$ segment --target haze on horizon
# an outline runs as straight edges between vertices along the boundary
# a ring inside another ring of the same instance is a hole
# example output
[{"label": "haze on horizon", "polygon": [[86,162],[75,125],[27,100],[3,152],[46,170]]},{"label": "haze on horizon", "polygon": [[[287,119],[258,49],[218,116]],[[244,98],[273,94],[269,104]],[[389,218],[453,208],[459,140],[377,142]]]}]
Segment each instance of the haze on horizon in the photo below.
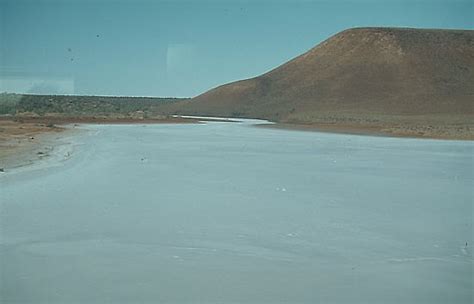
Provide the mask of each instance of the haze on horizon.
[{"label": "haze on horizon", "polygon": [[304,52],[335,33],[348,28],[371,26],[465,29],[473,29],[474,3],[469,0],[408,1],[404,0],[317,1],[149,1],[103,0],[99,1],[17,0],[0,0],[0,92],[51,94],[154,96],[192,97],[220,84],[261,74]]}]

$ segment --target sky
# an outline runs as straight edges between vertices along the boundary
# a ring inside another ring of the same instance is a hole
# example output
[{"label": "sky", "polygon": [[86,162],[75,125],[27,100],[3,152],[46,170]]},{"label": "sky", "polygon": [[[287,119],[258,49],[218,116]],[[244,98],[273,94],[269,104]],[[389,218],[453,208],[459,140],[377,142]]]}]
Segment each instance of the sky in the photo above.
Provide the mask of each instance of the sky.
[{"label": "sky", "polygon": [[0,92],[47,94],[63,94],[180,97],[193,97],[223,83],[257,76],[276,67],[308,50],[338,32],[351,27],[384,26],[427,28],[474,29],[474,0],[468,0],[294,0],[256,0],[252,1],[234,0],[179,0],[169,1],[133,0],[0,0]]}]

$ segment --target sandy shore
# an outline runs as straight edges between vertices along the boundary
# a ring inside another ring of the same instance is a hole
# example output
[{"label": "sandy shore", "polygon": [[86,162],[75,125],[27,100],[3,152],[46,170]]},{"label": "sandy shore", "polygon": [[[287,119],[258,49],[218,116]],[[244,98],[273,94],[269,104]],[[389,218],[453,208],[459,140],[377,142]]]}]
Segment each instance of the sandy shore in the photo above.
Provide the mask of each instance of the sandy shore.
[{"label": "sandy shore", "polygon": [[306,131],[336,133],[360,135],[382,136],[395,137],[425,138],[430,139],[461,140],[474,140],[474,127],[464,125],[460,126],[456,125],[448,126],[434,126],[390,125],[384,126],[356,124],[327,124],[323,123],[307,124],[279,123],[272,124],[266,124],[258,125],[258,127]]},{"label": "sandy shore", "polygon": [[0,120],[0,171],[4,173],[23,166],[29,165],[35,162],[46,158],[50,156],[56,148],[62,144],[61,140],[66,136],[71,134],[76,131],[72,128],[68,128],[64,126],[48,126],[43,124],[31,123],[22,123]]},{"label": "sandy shore", "polygon": [[[49,125],[53,124],[57,125],[72,124],[119,124],[152,124],[175,123],[197,123],[201,120],[196,119],[178,116],[174,117],[164,118],[124,118],[102,117],[71,117],[49,116],[44,116],[40,117],[18,117],[14,120],[21,123],[33,123],[41,125],[42,124]],[[7,121],[12,119],[2,119]],[[0,117],[0,121],[2,120]]]},{"label": "sandy shore", "polygon": [[[79,131],[76,127],[80,124],[92,123],[93,124],[129,124],[133,123],[140,124],[173,123],[198,123],[198,120],[178,117],[166,119],[117,119],[95,118],[78,118],[48,117],[30,117],[15,121],[10,118],[0,118],[0,174],[5,173],[14,169],[34,163],[40,160],[45,159],[52,155],[57,147],[64,144],[63,139]],[[65,151],[66,155],[70,152]]]},{"label": "sandy shore", "polygon": [[[117,119],[99,118],[76,118],[54,117],[23,117],[20,122],[5,118],[0,118],[0,174],[19,167],[31,164],[38,160],[45,159],[53,153],[54,148],[62,144],[61,139],[77,131],[76,126],[83,123],[102,124],[146,124],[169,123],[198,123],[204,121],[216,121],[211,117],[183,117],[177,116],[164,119],[137,119],[121,118]],[[273,124],[263,124],[255,125],[258,127],[321,132],[379,136],[404,137],[462,140],[474,140],[474,128],[465,125],[441,126],[425,126],[393,125],[388,126],[356,124],[333,124],[327,123],[309,124],[275,123]],[[234,122],[228,118],[227,122]]]}]

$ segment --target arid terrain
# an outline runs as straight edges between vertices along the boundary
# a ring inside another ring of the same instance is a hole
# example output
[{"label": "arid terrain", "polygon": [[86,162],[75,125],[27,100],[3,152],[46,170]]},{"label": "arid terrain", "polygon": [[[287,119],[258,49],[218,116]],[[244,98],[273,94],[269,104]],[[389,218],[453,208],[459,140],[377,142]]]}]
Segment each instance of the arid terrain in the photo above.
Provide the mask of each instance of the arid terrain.
[{"label": "arid terrain", "polygon": [[38,136],[41,135],[58,133],[64,130],[62,127],[49,127],[43,124],[28,122],[21,123],[10,120],[0,119],[0,169],[2,172],[8,168],[18,166],[28,162],[38,157],[40,157],[46,152],[40,151],[45,140],[39,140]]},{"label": "arid terrain", "polygon": [[56,144],[55,135],[65,131],[70,131],[75,128],[65,127],[68,125],[80,123],[105,124],[124,124],[137,123],[146,124],[169,123],[197,123],[198,121],[194,119],[175,118],[147,119],[119,118],[114,119],[110,118],[85,118],[49,117],[26,117],[14,120],[10,118],[0,118],[0,173],[6,170],[34,162],[36,160],[49,155]]},{"label": "arid terrain", "polygon": [[116,96],[91,96],[69,95],[46,95],[14,94],[2,93],[0,96],[0,116],[6,118],[10,117],[20,119],[26,118],[59,119],[65,118],[69,120],[82,119],[109,119],[113,120],[122,119],[138,120],[149,119],[167,119],[160,107],[165,104],[172,104],[177,102],[187,100],[183,98],[134,97]]},{"label": "arid terrain", "polygon": [[260,76],[223,85],[191,99],[173,98],[82,96],[0,94],[0,169],[6,158],[18,157],[18,150],[31,151],[35,146],[34,134],[58,132],[63,129],[57,125],[77,123],[176,123],[197,121],[173,117],[173,114],[267,119],[279,123],[270,127],[362,134],[474,140],[474,30],[434,30],[399,28],[356,28],[343,31],[328,39],[302,55]]},{"label": "arid terrain", "polygon": [[52,155],[30,166],[0,174],[1,239],[0,254],[3,283],[0,294],[4,303],[90,303],[92,298],[101,302],[120,303],[126,298],[132,303],[196,303],[257,303],[472,303],[472,230],[472,153],[474,142],[414,139],[291,131],[254,127],[255,119],[236,123],[141,125],[89,125],[80,127],[82,133],[72,136],[64,132],[53,151],[41,150]]},{"label": "arid terrain", "polygon": [[2,93],[0,97],[0,169],[4,169],[22,165],[48,155],[48,150],[51,150],[55,143],[50,140],[55,136],[51,136],[67,129],[63,125],[81,123],[106,124],[127,123],[190,123],[197,122],[196,120],[173,117],[169,115],[164,115],[156,109],[161,103],[172,103],[183,99],[169,98],[86,96],[46,95],[10,94]]},{"label": "arid terrain", "polygon": [[351,131],[376,130],[381,133],[406,136],[466,139],[474,139],[474,31],[464,30],[435,30],[392,28],[356,28],[341,32],[318,45],[304,54],[261,76],[220,86],[192,99],[166,105],[172,111],[189,114],[257,118],[261,118],[283,123],[301,125],[305,128],[325,128]]}]

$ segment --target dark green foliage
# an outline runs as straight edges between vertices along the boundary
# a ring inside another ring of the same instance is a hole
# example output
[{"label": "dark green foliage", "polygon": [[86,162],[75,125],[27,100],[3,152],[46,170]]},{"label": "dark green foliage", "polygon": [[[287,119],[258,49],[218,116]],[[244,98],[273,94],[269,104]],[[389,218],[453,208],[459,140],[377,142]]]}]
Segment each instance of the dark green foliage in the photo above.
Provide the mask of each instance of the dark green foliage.
[{"label": "dark green foliage", "polygon": [[138,111],[142,111],[144,116],[160,114],[159,106],[176,102],[182,100],[177,98],[128,97],[90,96],[56,95],[32,95],[0,94],[0,114],[19,114],[27,112],[36,114],[41,116],[46,114],[70,117],[112,116],[125,116],[132,115]]},{"label": "dark green foliage", "polygon": [[23,95],[4,93],[0,93],[0,115],[14,115],[16,111],[17,106],[22,96]]}]

